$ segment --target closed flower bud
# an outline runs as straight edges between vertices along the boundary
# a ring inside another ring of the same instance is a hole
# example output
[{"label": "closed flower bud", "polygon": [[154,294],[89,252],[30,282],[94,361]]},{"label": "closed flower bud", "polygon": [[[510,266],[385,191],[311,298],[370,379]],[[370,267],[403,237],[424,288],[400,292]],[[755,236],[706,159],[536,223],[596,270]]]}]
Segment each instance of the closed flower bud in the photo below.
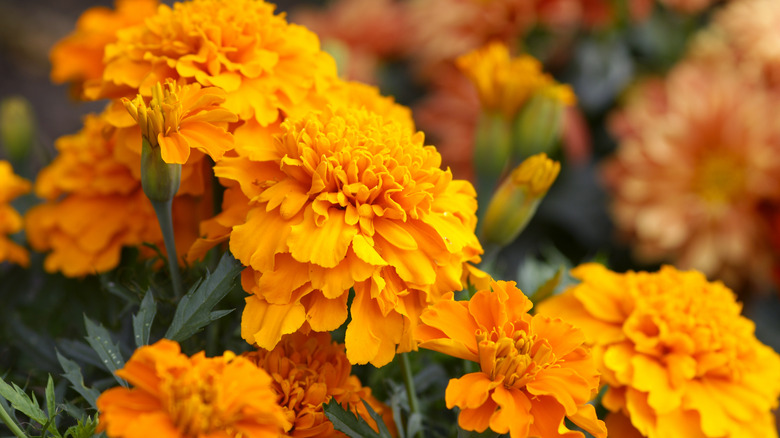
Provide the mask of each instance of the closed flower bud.
[{"label": "closed flower bud", "polygon": [[21,97],[11,97],[3,100],[0,104],[0,138],[5,152],[10,159],[14,161],[18,161],[24,158],[28,153],[32,146],[35,134],[35,121],[33,111],[29,102],[25,99]]},{"label": "closed flower bud", "polygon": [[560,163],[552,160],[542,153],[530,157],[512,171],[508,178],[501,184],[491,200],[486,212],[482,229],[483,243],[491,243],[500,246],[505,246],[512,242],[525,227],[535,212],[539,204],[556,178],[560,170]]},{"label": "closed flower bud", "polygon": [[562,132],[563,117],[565,108],[574,100],[573,94],[568,86],[557,86],[563,90],[559,92],[546,92],[545,90],[535,93],[524,106],[515,121],[513,140],[513,155],[519,162],[522,157],[527,157],[540,153],[550,153],[558,142]]},{"label": "closed flower bud", "polygon": [[180,186],[181,174],[181,164],[173,164],[167,163],[162,159],[160,147],[152,147],[147,137],[143,137],[142,153],[141,160],[141,181],[144,192],[151,201],[161,202],[165,202],[173,199]]}]

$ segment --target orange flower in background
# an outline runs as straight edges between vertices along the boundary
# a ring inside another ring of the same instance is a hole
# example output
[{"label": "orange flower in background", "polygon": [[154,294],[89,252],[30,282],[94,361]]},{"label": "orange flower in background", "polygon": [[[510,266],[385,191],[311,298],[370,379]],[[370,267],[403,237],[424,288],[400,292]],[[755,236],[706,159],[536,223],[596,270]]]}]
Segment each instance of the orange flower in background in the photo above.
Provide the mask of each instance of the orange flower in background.
[{"label": "orange flower in background", "polygon": [[449,381],[445,396],[447,408],[460,407],[458,422],[462,429],[482,432],[488,429],[501,434],[509,433],[512,438],[537,437],[584,437],[583,433],[569,430],[564,421],[568,419],[596,437],[607,437],[604,423],[597,419],[594,407],[587,402],[597,394],[599,378],[589,349],[583,345],[585,338],[582,332],[567,322],[549,317],[529,314],[533,303],[511,282],[498,281],[490,283],[490,290],[480,290],[468,301],[453,301],[451,293],[424,311],[415,334],[421,347],[478,363],[481,370]]},{"label": "orange flower in background", "polygon": [[163,339],[153,345],[139,348],[122,368],[115,373],[129,382],[133,388],[117,387],[105,391],[97,400],[100,421],[98,428],[112,438],[145,438],[151,435],[172,438],[278,438],[290,427],[272,389],[269,375],[246,359],[227,351],[221,357],[206,358],[203,351],[189,358],[181,353],[178,343]]},{"label": "orange flower in background", "polygon": [[226,93],[226,100],[222,106],[237,115],[242,120],[251,120],[263,126],[276,122],[280,113],[299,109],[309,95],[335,77],[335,64],[330,56],[321,51],[317,36],[303,27],[287,23],[283,15],[274,15],[274,5],[262,1],[246,0],[194,0],[167,6],[161,4],[156,15],[147,19],[142,25],[120,31],[116,42],[106,47],[105,68],[101,83],[86,88],[85,94],[92,99],[130,97],[138,93],[148,98],[154,85],[167,79],[222,88]]},{"label": "orange flower in background", "polygon": [[30,182],[14,174],[13,169],[10,163],[0,159],[0,262],[7,261],[23,266],[29,265],[29,255],[25,249],[8,238],[7,235],[21,231],[23,227],[23,221],[21,216],[10,204],[11,201],[21,195],[30,191],[31,186]]},{"label": "orange flower in background", "polygon": [[585,264],[571,271],[582,283],[540,304],[538,312],[564,318],[582,329],[593,349],[604,382],[609,386],[601,403],[616,415],[606,423],[619,425],[621,430],[630,430],[627,419],[641,435],[653,438],[676,436],[719,437],[777,437],[773,411],[777,406],[780,393],[780,356],[756,339],[754,323],[740,315],[741,308],[732,291],[719,282],[710,282],[698,271],[680,271],[667,265],[656,273],[639,272],[615,273],[598,264]]},{"label": "orange flower in background", "polygon": [[711,64],[690,62],[677,66],[663,82],[657,81],[641,87],[621,112],[614,116],[612,127],[620,142],[614,158],[604,167],[604,177],[613,199],[612,210],[616,226],[634,244],[637,255],[646,261],[672,260],[681,268],[694,268],[734,286],[749,282],[761,283],[768,278],[771,252],[758,206],[765,201],[780,199],[780,131],[775,123],[761,121],[771,114],[775,105],[774,100],[763,87],[748,80],[728,65],[718,67]]},{"label": "orange flower in background", "polygon": [[362,108],[341,107],[337,105],[296,120],[288,119],[272,142],[258,144],[252,160],[224,158],[215,169],[217,176],[238,182],[253,205],[244,223],[235,227],[230,238],[230,251],[248,267],[242,276],[242,285],[250,294],[242,319],[242,335],[247,341],[271,350],[283,334],[294,332],[306,322],[314,331],[330,331],[340,326],[347,317],[347,298],[351,287],[355,292],[346,339],[347,356],[352,363],[370,362],[379,367],[391,361],[396,351],[408,351],[413,348],[411,332],[423,307],[445,292],[463,289],[464,262],[478,262],[481,246],[474,235],[476,202],[473,188],[466,181],[453,180],[450,172],[440,169],[440,156],[432,146],[424,146],[422,133],[413,134],[408,126]]},{"label": "orange flower in background", "polygon": [[[145,242],[154,244],[164,251],[163,240],[152,205],[142,192],[140,180],[123,160],[124,149],[117,146],[117,137],[122,131],[108,124],[105,114],[86,116],[83,129],[79,133],[62,137],[55,143],[60,155],[38,174],[35,184],[36,194],[47,202],[30,209],[26,215],[28,240],[36,251],[50,251],[44,261],[44,268],[49,272],[59,271],[68,276],[75,277],[108,271],[118,265],[122,248],[128,246],[139,246]],[[210,214],[211,202],[209,197],[177,196],[173,206],[177,253],[184,254],[197,236],[198,219]],[[151,256],[155,254],[151,249],[142,248],[142,255]],[[129,131],[140,141],[140,132],[137,128]],[[135,163],[140,163],[140,157],[135,157]]]},{"label": "orange flower in background", "polygon": [[382,415],[386,425],[393,430],[392,411],[371,395],[371,389],[362,385],[356,376],[350,374],[351,366],[345,355],[344,345],[333,342],[329,333],[317,333],[313,332],[308,335],[297,333],[286,335],[272,351],[260,350],[244,353],[243,356],[270,374],[273,382],[272,386],[277,396],[277,401],[282,407],[292,427],[287,433],[291,437],[321,438],[332,437],[347,437],[344,433],[335,430],[332,424],[323,411],[323,404],[329,403],[333,398],[345,408],[362,417],[374,430],[378,431],[378,427],[367,411],[361,400],[365,400],[374,411]]},{"label": "orange flower in background", "polygon": [[116,41],[118,30],[142,23],[145,18],[154,15],[159,4],[159,0],[115,0],[115,10],[102,7],[93,7],[84,12],[79,19],[73,32],[58,42],[49,53],[52,66],[51,77],[52,81],[56,83],[70,82],[76,97],[83,98],[83,90],[85,82],[99,81],[103,75],[104,67],[103,59],[106,46]]},{"label": "orange flower in background", "polygon": [[238,120],[235,114],[218,106],[226,100],[224,91],[215,87],[201,88],[199,84],[181,86],[168,80],[164,89],[159,82],[152,90],[152,97],[147,106],[142,96],[138,95],[133,101],[123,98],[123,104],[134,120],[139,124],[143,137],[148,139],[152,147],[160,146],[162,159],[167,163],[184,164],[189,157],[191,148],[196,148],[207,154],[216,161],[222,158],[225,152],[233,148],[233,137],[226,129],[228,122],[234,122]]}]

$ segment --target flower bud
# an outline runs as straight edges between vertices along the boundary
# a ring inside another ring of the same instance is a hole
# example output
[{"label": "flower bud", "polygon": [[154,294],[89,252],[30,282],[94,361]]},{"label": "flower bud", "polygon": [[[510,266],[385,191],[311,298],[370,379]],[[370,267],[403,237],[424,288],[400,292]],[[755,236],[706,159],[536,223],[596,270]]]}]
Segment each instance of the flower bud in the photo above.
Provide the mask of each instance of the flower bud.
[{"label": "flower bud", "polygon": [[35,120],[32,107],[28,101],[22,97],[9,97],[0,102],[0,138],[5,151],[7,155],[12,161],[17,162],[23,159],[28,154],[32,147],[35,135]]},{"label": "flower bud", "polygon": [[564,111],[566,104],[556,97],[544,92],[536,92],[523,107],[514,123],[513,148],[513,155],[518,162],[523,157],[527,157],[540,153],[551,153],[561,137]]},{"label": "flower bud", "polygon": [[142,141],[141,172],[141,181],[144,192],[149,199],[154,202],[165,202],[173,199],[180,186],[181,172],[181,164],[171,164],[167,163],[162,159],[160,146],[153,147],[147,138],[143,136]]},{"label": "flower bud", "polygon": [[523,230],[534,214],[539,204],[558,175],[560,170],[560,163],[550,159],[543,153],[528,158],[519,165],[500,186],[492,198],[486,212],[482,226],[482,238],[485,244],[492,244],[503,246],[510,244]]},{"label": "flower bud", "polygon": [[474,152],[474,169],[476,174],[477,186],[481,198],[490,196],[510,160],[512,150],[511,131],[511,125],[500,113],[482,112],[476,130]]}]

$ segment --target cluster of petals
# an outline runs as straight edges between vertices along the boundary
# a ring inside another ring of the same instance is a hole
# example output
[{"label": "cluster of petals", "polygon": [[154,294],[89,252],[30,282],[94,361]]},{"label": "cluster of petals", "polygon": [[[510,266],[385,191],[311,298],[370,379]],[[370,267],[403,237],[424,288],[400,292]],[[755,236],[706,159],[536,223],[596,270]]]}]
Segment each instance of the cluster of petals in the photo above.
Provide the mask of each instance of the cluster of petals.
[{"label": "cluster of petals", "polygon": [[[65,275],[75,277],[106,271],[118,266],[123,246],[139,246],[145,242],[155,244],[162,249],[163,241],[152,205],[143,193],[140,181],[129,161],[137,168],[140,162],[140,131],[129,129],[127,134],[137,137],[138,155],[117,146],[117,137],[121,132],[106,121],[106,114],[85,116],[83,129],[79,133],[60,137],[55,144],[59,154],[51,164],[39,172],[35,185],[36,195],[47,201],[29,210],[26,216],[27,226],[27,237],[32,247],[38,251],[50,251],[43,263],[48,272],[60,271]],[[197,218],[209,214],[210,202],[190,196],[183,196],[174,201],[174,219],[177,230],[177,246],[179,251],[185,251],[197,236]]]},{"label": "cluster of petals", "polygon": [[595,409],[589,402],[598,391],[599,375],[582,331],[560,318],[528,314],[533,304],[512,282],[499,281],[490,283],[490,289],[480,290],[467,301],[454,301],[451,294],[431,306],[423,312],[416,334],[420,346],[480,364],[478,371],[450,380],[445,395],[447,408],[460,407],[458,422],[462,429],[482,432],[488,429],[501,434],[509,433],[511,438],[544,437],[585,438],[582,432],[570,430],[565,423],[566,418],[596,437],[607,437],[604,423],[597,419]]},{"label": "cluster of petals", "polygon": [[251,120],[263,126],[276,122],[280,114],[298,110],[309,94],[335,76],[335,64],[330,56],[320,51],[318,36],[303,27],[288,23],[282,15],[274,15],[274,5],[262,1],[246,0],[193,0],[168,6],[162,4],[155,15],[146,19],[143,24],[119,30],[116,41],[105,48],[105,68],[101,81],[86,87],[85,94],[90,99],[131,97],[138,93],[146,97],[151,95],[153,86],[167,79],[200,84],[205,87],[219,87],[227,93],[223,106],[244,121]]},{"label": "cluster of petals", "polygon": [[25,249],[11,240],[6,236],[20,231],[23,226],[23,221],[21,215],[9,204],[17,197],[30,191],[31,186],[30,182],[16,175],[10,163],[0,159],[0,262],[8,261],[19,265],[26,266],[29,262],[29,257]]},{"label": "cluster of petals", "polygon": [[620,142],[614,157],[606,163],[602,175],[613,198],[612,211],[617,227],[632,243],[639,257],[647,261],[669,260],[682,269],[696,269],[734,286],[750,281],[760,283],[767,278],[771,257],[764,220],[758,213],[761,204],[780,200],[780,129],[771,121],[761,122],[773,111],[775,100],[762,84],[751,81],[728,63],[720,66],[694,60],[680,64],[663,80],[648,81],[634,90],[624,108],[612,118],[611,129]]},{"label": "cluster of petals", "polygon": [[346,437],[345,433],[335,430],[333,424],[325,415],[323,405],[334,399],[346,409],[358,415],[378,431],[378,427],[362,402],[368,403],[374,411],[382,416],[386,425],[393,426],[392,411],[372,396],[370,387],[363,387],[357,376],[351,375],[351,365],[345,355],[344,345],[332,341],[329,333],[311,332],[307,335],[299,332],[283,336],[279,344],[271,351],[259,349],[255,351],[244,353],[244,357],[268,373],[272,379],[272,386],[277,396],[277,401],[282,407],[292,427],[286,434],[294,438],[313,438]]},{"label": "cluster of petals", "polygon": [[774,415],[770,412],[777,407],[780,390],[780,356],[755,338],[755,323],[740,315],[741,307],[732,291],[719,282],[708,282],[700,272],[681,271],[667,265],[655,273],[639,272],[615,273],[598,264],[585,264],[571,271],[581,283],[539,305],[539,312],[564,318],[582,329],[591,345],[604,383],[609,386],[601,403],[613,413],[606,420],[611,434],[616,436],[677,437],[777,437]]},{"label": "cluster of petals", "polygon": [[299,119],[288,118],[272,141],[257,144],[250,158],[223,159],[214,170],[219,177],[236,181],[251,204],[245,222],[234,227],[230,236],[230,250],[247,267],[242,276],[243,288],[250,293],[242,320],[242,336],[249,342],[271,350],[285,333],[292,333],[305,324],[315,331],[330,331],[340,326],[347,318],[347,300],[351,287],[355,292],[346,339],[347,356],[352,363],[370,362],[379,367],[391,361],[397,348],[405,352],[413,348],[411,332],[423,307],[444,292],[463,289],[464,263],[479,260],[481,248],[474,234],[476,203],[474,189],[467,181],[453,180],[450,171],[441,169],[441,159],[434,147],[424,145],[422,133],[414,133],[408,125],[365,108],[336,103]]},{"label": "cluster of petals", "polygon": [[191,357],[181,353],[178,343],[163,339],[152,345],[139,348],[122,368],[115,373],[133,387],[115,387],[103,392],[96,402],[100,413],[99,431],[105,431],[110,438],[146,438],[153,432],[154,437],[169,438],[278,438],[291,426],[277,402],[270,375],[245,358],[226,351],[223,356],[208,358],[201,352]]}]

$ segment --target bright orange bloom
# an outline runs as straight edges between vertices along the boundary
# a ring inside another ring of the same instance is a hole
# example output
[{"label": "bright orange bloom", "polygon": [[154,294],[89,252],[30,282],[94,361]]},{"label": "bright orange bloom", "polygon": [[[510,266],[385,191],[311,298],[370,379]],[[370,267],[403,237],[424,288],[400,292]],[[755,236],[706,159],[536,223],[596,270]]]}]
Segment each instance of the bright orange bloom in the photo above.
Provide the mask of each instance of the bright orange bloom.
[{"label": "bright orange bloom", "polygon": [[29,265],[29,257],[27,251],[22,247],[10,240],[7,235],[19,232],[23,226],[23,222],[22,218],[16,210],[9,204],[12,200],[21,195],[30,191],[31,186],[30,182],[14,174],[11,164],[5,160],[0,160],[0,262],[7,261],[20,265],[25,266]]},{"label": "bright orange bloom", "polygon": [[[774,416],[771,411],[777,407],[780,394],[780,356],[755,338],[753,322],[740,315],[741,308],[732,291],[719,282],[710,282],[698,271],[680,271],[668,265],[656,273],[639,272],[615,273],[598,264],[585,264],[573,270],[572,274],[583,282],[544,302],[538,308],[540,313],[562,317],[581,328],[591,345],[604,382],[609,387],[601,402],[610,410],[628,418],[641,435],[653,438],[678,437],[778,437]],[[618,417],[611,421],[628,430],[625,418]]]},{"label": "bright orange bloom", "polygon": [[312,332],[308,335],[297,333],[285,335],[277,346],[271,351],[261,350],[246,353],[242,356],[270,374],[273,381],[272,386],[292,428],[288,431],[288,435],[295,438],[313,438],[346,437],[344,433],[335,430],[332,423],[324,414],[323,405],[334,399],[344,407],[363,418],[373,429],[378,431],[378,427],[367,411],[361,400],[365,400],[373,410],[383,416],[384,423],[392,430],[393,424],[391,410],[372,396],[370,388],[362,386],[358,378],[351,374],[351,365],[345,355],[344,345],[332,342],[330,334]]},{"label": "bright orange bloom", "polygon": [[780,200],[780,130],[776,124],[762,121],[770,114],[777,103],[763,85],[750,81],[729,63],[719,66],[708,63],[687,62],[677,66],[664,81],[649,82],[640,86],[623,110],[614,116],[612,129],[621,142],[614,157],[604,168],[605,181],[613,197],[612,210],[616,226],[634,245],[637,255],[647,261],[670,260],[683,269],[696,269],[713,278],[719,278],[734,286],[752,282],[760,283],[768,279],[771,251],[757,207],[766,201]]},{"label": "bright orange bloom", "polygon": [[424,146],[422,133],[413,134],[408,126],[370,111],[366,108],[341,107],[337,104],[320,112],[314,112],[300,119],[288,119],[272,142],[258,143],[250,158],[224,159],[215,167],[216,176],[236,181],[252,205],[245,222],[233,228],[229,248],[248,268],[241,278],[245,290],[250,293],[242,320],[242,336],[249,342],[271,350],[285,333],[295,332],[306,322],[314,331],[331,331],[347,319],[347,299],[350,288],[356,290],[351,310],[352,319],[346,334],[347,355],[351,363],[371,362],[379,367],[391,361],[397,348],[405,352],[413,348],[411,332],[423,307],[442,293],[463,288],[464,262],[478,261],[481,248],[474,234],[476,202],[471,184],[452,179],[451,173],[440,168],[440,156],[432,146]]},{"label": "bright orange bloom", "polygon": [[263,126],[276,122],[281,111],[287,113],[304,103],[309,93],[335,77],[335,65],[331,57],[320,50],[317,36],[303,27],[287,23],[283,15],[274,15],[274,5],[262,1],[246,0],[195,0],[173,4],[173,8],[161,4],[156,15],[147,19],[144,24],[119,32],[116,42],[106,47],[105,68],[101,83],[86,88],[85,93],[92,99],[103,98],[130,97],[138,93],[146,97],[150,96],[154,85],[167,79],[222,88],[227,93],[223,107],[238,115],[241,120],[253,120]]},{"label": "bright orange bloom", "polygon": [[79,19],[73,32],[58,42],[49,53],[52,66],[51,77],[52,81],[58,83],[70,82],[75,95],[81,99],[85,82],[99,81],[103,75],[104,67],[103,59],[106,46],[116,41],[118,31],[139,24],[147,17],[154,15],[159,4],[159,0],[115,0],[115,11],[104,7],[93,7],[84,12]]},{"label": "bright orange bloom", "polygon": [[[142,192],[140,179],[126,161],[139,165],[141,156],[130,153],[130,160],[123,155],[129,152],[117,146],[117,137],[124,132],[137,138],[140,147],[140,132],[139,128],[120,130],[108,124],[105,113],[100,115],[89,115],[85,118],[84,127],[79,133],[59,138],[55,144],[60,155],[40,172],[35,183],[36,194],[47,202],[29,210],[27,214],[27,237],[32,247],[38,251],[52,251],[45,257],[44,266],[48,272],[62,271],[67,276],[75,277],[107,271],[117,266],[122,248],[126,246],[138,246],[145,242],[156,244],[159,248],[164,249],[163,241],[152,205]],[[176,236],[177,252],[184,254],[197,236],[197,220],[208,212],[211,200],[179,195],[174,201],[174,221],[177,232]],[[189,179],[194,179],[193,170],[185,165]],[[143,254],[150,256],[154,254],[150,249],[142,249]]]},{"label": "bright orange bloom", "polygon": [[226,131],[227,123],[237,121],[236,115],[218,105],[225,101],[225,91],[215,87],[202,88],[198,83],[182,86],[168,80],[164,89],[159,82],[152,90],[152,97],[147,106],[142,96],[138,95],[133,101],[123,99],[124,106],[141,128],[141,133],[150,143],[152,147],[160,146],[162,159],[167,163],[184,164],[189,157],[191,148],[196,148],[206,153],[216,161],[222,158],[225,152],[233,148],[233,136]]},{"label": "bright orange bloom", "polygon": [[139,348],[117,374],[129,382],[134,388],[117,387],[107,390],[98,398],[97,405],[100,412],[99,431],[105,431],[110,438],[145,438],[151,436],[163,438],[278,438],[290,427],[271,387],[271,377],[248,360],[229,351],[220,357],[206,358],[203,351],[189,358],[181,353],[178,343],[164,339],[152,345]]},{"label": "bright orange bloom", "polygon": [[451,293],[424,311],[415,334],[421,347],[478,363],[481,370],[449,381],[445,396],[447,408],[460,407],[459,426],[465,430],[482,432],[489,428],[500,434],[509,433],[512,438],[538,437],[585,437],[582,433],[569,430],[563,422],[567,418],[596,437],[607,437],[604,423],[597,419],[594,407],[587,403],[597,393],[599,378],[589,349],[583,345],[585,338],[580,330],[560,319],[528,314],[533,304],[512,282],[490,282],[490,290],[480,290],[468,301],[454,301]]}]

